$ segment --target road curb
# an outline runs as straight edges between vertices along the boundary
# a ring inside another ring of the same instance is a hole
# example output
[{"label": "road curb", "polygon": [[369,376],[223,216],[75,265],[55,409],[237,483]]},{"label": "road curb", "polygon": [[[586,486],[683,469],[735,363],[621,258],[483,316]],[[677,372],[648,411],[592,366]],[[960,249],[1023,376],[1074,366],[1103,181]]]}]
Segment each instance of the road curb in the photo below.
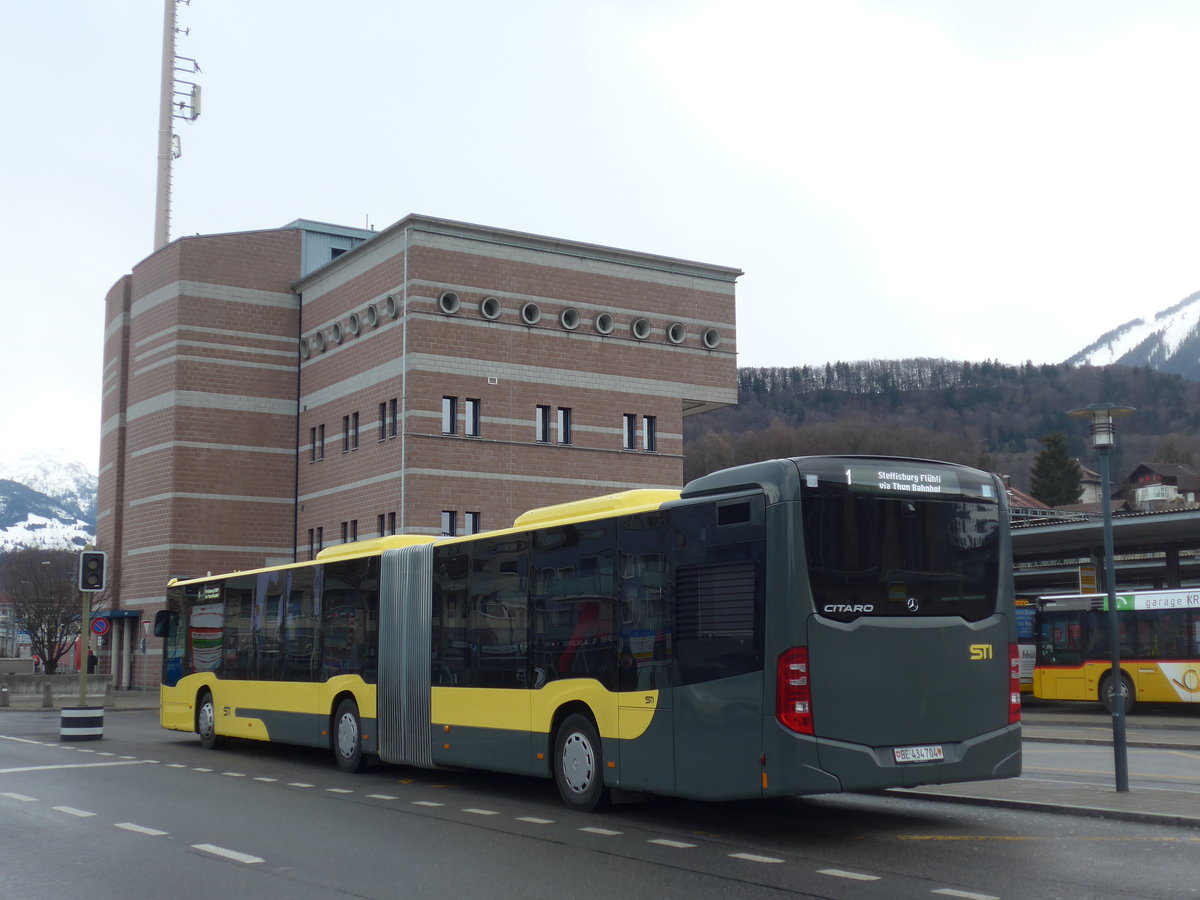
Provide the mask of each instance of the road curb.
[{"label": "road curb", "polygon": [[1200,829],[1200,817],[1186,816],[1169,813],[1159,813],[1142,810],[1125,810],[1106,807],[1062,804],[1013,798],[987,797],[958,794],[938,793],[909,788],[893,788],[882,792],[891,796],[946,802],[967,805],[983,806],[1070,815],[1089,818],[1096,818]]}]

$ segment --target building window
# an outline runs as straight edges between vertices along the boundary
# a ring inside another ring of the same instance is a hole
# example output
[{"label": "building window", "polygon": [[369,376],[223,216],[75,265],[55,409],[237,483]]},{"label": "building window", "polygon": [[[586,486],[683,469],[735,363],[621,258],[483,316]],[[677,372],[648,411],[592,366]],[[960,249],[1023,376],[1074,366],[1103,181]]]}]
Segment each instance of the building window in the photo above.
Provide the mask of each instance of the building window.
[{"label": "building window", "polygon": [[341,543],[347,543],[349,539],[349,524],[346,520],[341,523]]},{"label": "building window", "polygon": [[325,458],[325,424],[320,424],[317,428],[317,440],[316,444],[317,448],[316,459],[321,460]]},{"label": "building window", "polygon": [[572,408],[559,407],[557,411],[558,441],[559,444],[570,444],[572,441]]},{"label": "building window", "polygon": [[623,414],[623,449],[628,450],[632,450],[636,449],[636,431],[637,417],[633,414]]},{"label": "building window", "polygon": [[481,400],[470,398],[465,399],[464,418],[464,431],[467,436],[479,436],[481,423]]},{"label": "building window", "polygon": [[318,553],[323,549],[323,526],[318,526],[316,530],[316,549]]},{"label": "building window", "polygon": [[535,441],[542,443],[550,443],[550,417],[551,407],[544,405],[537,405],[535,413]]},{"label": "building window", "polygon": [[397,514],[394,512],[388,512],[388,533],[394,536],[397,532]]},{"label": "building window", "polygon": [[309,555],[310,559],[314,559],[316,555],[315,534],[314,529],[310,528],[308,530],[308,537]]},{"label": "building window", "polygon": [[316,441],[317,435],[316,426],[310,428],[310,462],[315,461],[316,459],[317,446]]},{"label": "building window", "polygon": [[350,449],[355,450],[359,449],[360,437],[360,413],[356,411],[351,414],[350,419],[351,436]]},{"label": "building window", "polygon": [[457,398],[452,396],[443,396],[442,401],[442,433],[449,435],[455,434],[457,430]]},{"label": "building window", "polygon": [[443,510],[441,513],[441,532],[442,536],[454,536],[457,532],[456,511],[452,510]]},{"label": "building window", "polygon": [[393,438],[397,436],[398,432],[398,399],[393,397],[390,401],[390,414],[389,437]]},{"label": "building window", "polygon": [[481,525],[481,513],[469,511],[464,514],[465,516],[464,526],[466,534],[477,534],[482,530]]},{"label": "building window", "polygon": [[377,519],[377,534],[381,537],[385,535],[385,514],[378,514]]},{"label": "building window", "polygon": [[342,453],[348,453],[350,449],[350,416],[346,415],[342,417]]},{"label": "building window", "polygon": [[358,540],[358,520],[350,520],[350,541],[354,542]]},{"label": "building window", "polygon": [[378,406],[378,413],[379,441],[385,441],[387,437],[387,406],[386,402],[380,402]]},{"label": "building window", "polygon": [[657,447],[656,416],[643,416],[642,420],[643,428],[643,450],[648,451],[656,451]]}]

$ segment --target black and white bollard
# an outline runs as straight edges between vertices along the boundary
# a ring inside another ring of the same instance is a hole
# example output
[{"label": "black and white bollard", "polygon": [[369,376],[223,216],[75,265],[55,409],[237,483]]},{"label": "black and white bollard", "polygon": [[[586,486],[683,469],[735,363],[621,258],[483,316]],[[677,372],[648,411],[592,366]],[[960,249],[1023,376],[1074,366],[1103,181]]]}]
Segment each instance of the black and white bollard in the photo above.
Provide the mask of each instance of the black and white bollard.
[{"label": "black and white bollard", "polygon": [[103,707],[65,707],[61,709],[60,732],[60,740],[67,741],[100,740],[103,736],[103,729],[104,711]]}]

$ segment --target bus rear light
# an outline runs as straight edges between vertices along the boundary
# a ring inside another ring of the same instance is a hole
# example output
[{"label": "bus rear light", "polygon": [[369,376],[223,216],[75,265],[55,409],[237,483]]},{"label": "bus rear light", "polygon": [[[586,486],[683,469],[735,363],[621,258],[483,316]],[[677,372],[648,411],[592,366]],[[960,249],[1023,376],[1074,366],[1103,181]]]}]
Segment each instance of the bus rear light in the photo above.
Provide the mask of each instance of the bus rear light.
[{"label": "bus rear light", "polygon": [[814,734],[808,652],[806,647],[794,647],[780,655],[777,668],[776,713],[778,721],[788,729],[801,734]]},{"label": "bus rear light", "polygon": [[1009,690],[1008,723],[1012,724],[1020,722],[1021,718],[1020,664],[1020,652],[1018,643],[1009,643],[1010,668],[1009,677]]}]

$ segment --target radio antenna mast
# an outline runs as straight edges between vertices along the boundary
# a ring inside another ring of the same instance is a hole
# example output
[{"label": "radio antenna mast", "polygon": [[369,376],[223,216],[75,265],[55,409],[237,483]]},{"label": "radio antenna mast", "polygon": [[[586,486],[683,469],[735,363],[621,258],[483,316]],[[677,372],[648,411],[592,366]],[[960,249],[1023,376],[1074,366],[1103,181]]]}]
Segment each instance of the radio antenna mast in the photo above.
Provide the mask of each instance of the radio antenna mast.
[{"label": "radio antenna mast", "polygon": [[[154,249],[159,249],[169,243],[173,160],[181,155],[181,144],[179,136],[173,132],[173,119],[180,119],[192,123],[200,114],[201,85],[179,76],[199,74],[201,70],[196,59],[176,56],[176,37],[180,32],[176,24],[176,7],[179,2],[190,6],[190,0],[164,0],[164,24],[160,92]],[[191,29],[183,29],[185,36]]]}]

